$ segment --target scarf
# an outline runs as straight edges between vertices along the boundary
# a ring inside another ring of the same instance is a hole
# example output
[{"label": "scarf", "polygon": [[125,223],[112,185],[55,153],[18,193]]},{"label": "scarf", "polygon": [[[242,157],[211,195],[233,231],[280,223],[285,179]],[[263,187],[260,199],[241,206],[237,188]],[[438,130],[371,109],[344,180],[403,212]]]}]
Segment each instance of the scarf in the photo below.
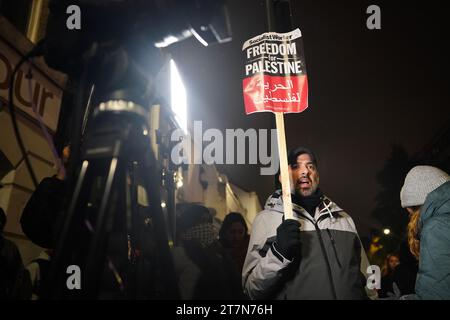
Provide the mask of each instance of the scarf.
[{"label": "scarf", "polygon": [[323,195],[322,191],[318,188],[312,195],[304,197],[296,193],[292,195],[292,201],[303,208],[313,217],[314,217],[317,206],[321,203]]}]

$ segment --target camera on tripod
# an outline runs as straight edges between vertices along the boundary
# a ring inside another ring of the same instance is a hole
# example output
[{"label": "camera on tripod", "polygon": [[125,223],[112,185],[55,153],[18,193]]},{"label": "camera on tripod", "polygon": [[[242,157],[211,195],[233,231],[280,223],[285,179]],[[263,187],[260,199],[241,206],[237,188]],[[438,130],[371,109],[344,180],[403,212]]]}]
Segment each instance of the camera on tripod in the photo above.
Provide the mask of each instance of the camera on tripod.
[{"label": "camera on tripod", "polygon": [[[68,186],[67,197],[51,268],[48,298],[97,298],[106,297],[129,298],[178,298],[176,278],[169,249],[167,226],[161,207],[161,177],[160,166],[151,148],[149,132],[149,110],[155,98],[153,82],[164,60],[159,49],[192,36],[204,45],[229,41],[231,36],[227,13],[223,1],[201,0],[152,0],[106,0],[100,1],[88,0],[72,1],[50,0],[50,13],[44,50],[45,61],[51,67],[68,74],[76,93],[71,114],[71,157],[67,180]],[[66,287],[66,267],[74,264],[79,266],[83,273],[81,291],[71,293]],[[81,11],[81,30],[66,29],[66,7],[77,4]],[[146,206],[138,203],[138,187],[145,190],[147,200]],[[105,274],[111,274],[115,285],[105,284]],[[146,257],[134,255],[137,251],[147,253]]]}]

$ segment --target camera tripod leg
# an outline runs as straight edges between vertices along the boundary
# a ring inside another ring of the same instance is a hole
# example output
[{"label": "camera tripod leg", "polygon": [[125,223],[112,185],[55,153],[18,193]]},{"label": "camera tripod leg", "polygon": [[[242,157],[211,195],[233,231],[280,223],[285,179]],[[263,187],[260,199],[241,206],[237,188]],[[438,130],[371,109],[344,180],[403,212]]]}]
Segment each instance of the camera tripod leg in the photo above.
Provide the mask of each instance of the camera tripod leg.
[{"label": "camera tripod leg", "polygon": [[[95,298],[98,291],[98,286],[100,279],[100,275],[104,267],[104,263],[107,237],[110,230],[107,230],[108,218],[107,212],[111,204],[110,200],[113,187],[117,182],[115,181],[118,177],[121,180],[125,180],[124,173],[119,171],[123,170],[122,164],[120,164],[116,154],[111,160],[109,166],[108,173],[99,211],[96,218],[96,228],[90,243],[85,272],[86,278],[85,276],[88,297]],[[117,217],[112,217],[110,218],[114,219]]]},{"label": "camera tripod leg", "polygon": [[156,230],[156,240],[160,248],[157,254],[158,263],[165,266],[161,271],[161,278],[165,279],[164,288],[164,299],[178,299],[179,297],[178,284],[175,276],[176,274],[170,249],[168,236],[166,232],[167,226],[161,206],[161,198],[160,191],[158,190],[160,183],[158,180],[158,176],[154,167],[150,166],[143,167],[147,173],[144,177],[144,188],[152,192],[147,192],[149,198],[148,200],[155,224],[159,226],[164,226],[164,228],[160,228]]},{"label": "camera tripod leg", "polygon": [[125,219],[127,238],[127,254],[128,276],[128,283],[126,295],[128,299],[136,299],[138,295],[137,263],[136,249],[140,246],[142,247],[142,243],[139,238],[140,231],[139,227],[139,223],[143,224],[145,222],[140,220],[138,201],[138,185],[136,180],[137,166],[137,161],[132,161],[126,166],[125,173],[125,178],[126,182],[125,187]]},{"label": "camera tripod leg", "polygon": [[61,270],[66,270],[67,266],[63,265],[67,260],[69,254],[68,243],[74,240],[70,238],[70,229],[74,217],[74,213],[77,206],[79,197],[82,190],[87,171],[89,167],[89,161],[85,160],[82,164],[75,187],[73,196],[69,205],[69,209],[64,218],[61,231],[55,252],[55,256],[51,265],[51,270],[50,274],[52,278],[49,282],[55,284],[54,288],[55,292],[48,292],[49,296],[48,298],[53,297],[62,297],[62,292],[67,288],[63,288],[60,284],[65,283],[64,278],[67,274],[65,272],[61,272]]}]

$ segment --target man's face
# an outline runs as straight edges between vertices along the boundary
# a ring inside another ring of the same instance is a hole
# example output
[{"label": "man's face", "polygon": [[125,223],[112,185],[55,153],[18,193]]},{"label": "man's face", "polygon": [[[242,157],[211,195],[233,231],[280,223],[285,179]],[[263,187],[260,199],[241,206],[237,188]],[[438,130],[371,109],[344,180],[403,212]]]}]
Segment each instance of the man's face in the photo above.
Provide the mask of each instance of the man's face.
[{"label": "man's face", "polygon": [[311,158],[308,154],[302,154],[297,157],[297,163],[289,166],[289,170],[291,175],[292,182],[296,191],[296,194],[302,196],[309,196],[314,193],[317,189],[319,184],[319,174],[316,167],[313,162]]}]

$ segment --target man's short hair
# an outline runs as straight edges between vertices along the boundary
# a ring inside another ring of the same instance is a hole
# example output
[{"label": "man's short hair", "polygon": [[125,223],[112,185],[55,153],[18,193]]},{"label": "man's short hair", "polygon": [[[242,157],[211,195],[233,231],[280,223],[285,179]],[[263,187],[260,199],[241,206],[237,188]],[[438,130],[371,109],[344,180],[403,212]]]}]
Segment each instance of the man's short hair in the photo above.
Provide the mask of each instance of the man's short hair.
[{"label": "man's short hair", "polygon": [[298,147],[294,149],[293,149],[288,152],[288,163],[289,165],[293,165],[297,163],[297,157],[303,154],[308,154],[316,168],[317,166],[317,159],[313,152],[306,148],[302,147]]}]

